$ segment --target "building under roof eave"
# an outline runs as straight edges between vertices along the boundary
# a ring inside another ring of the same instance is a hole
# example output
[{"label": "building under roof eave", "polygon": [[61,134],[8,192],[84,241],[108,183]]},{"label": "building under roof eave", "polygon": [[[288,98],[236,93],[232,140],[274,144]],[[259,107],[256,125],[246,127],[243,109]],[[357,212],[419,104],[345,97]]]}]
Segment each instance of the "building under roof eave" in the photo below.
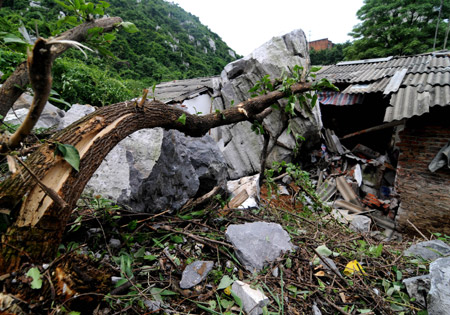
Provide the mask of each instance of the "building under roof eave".
[{"label": "building under roof eave", "polygon": [[[370,93],[382,93],[390,98],[389,102],[390,106],[386,110],[384,120],[386,122],[419,116],[430,111],[433,106],[445,106],[450,105],[450,52],[446,51],[403,57],[392,57],[344,62],[323,69],[317,74],[317,79],[327,78],[337,85],[343,86],[342,92],[335,96],[336,101],[334,105],[348,105],[357,104],[354,97],[348,95],[366,95]],[[330,98],[324,92],[319,95],[319,100]],[[350,103],[344,104],[338,100],[348,99]],[[324,104],[333,104],[329,102]]]}]

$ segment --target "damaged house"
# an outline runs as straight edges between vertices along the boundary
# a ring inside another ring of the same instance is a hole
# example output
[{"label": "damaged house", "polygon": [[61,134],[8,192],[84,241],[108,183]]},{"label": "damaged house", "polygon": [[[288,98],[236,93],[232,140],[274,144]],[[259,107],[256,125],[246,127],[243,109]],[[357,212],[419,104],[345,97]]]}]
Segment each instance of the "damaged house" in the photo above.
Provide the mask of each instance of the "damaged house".
[{"label": "damaged house", "polygon": [[328,139],[339,137],[337,149],[333,141],[327,141],[328,145],[335,146],[334,151],[342,150],[339,145],[352,149],[353,154],[370,160],[383,156],[382,163],[376,167],[366,164],[363,173],[362,195],[386,199],[393,198],[400,201],[396,216],[397,228],[404,231],[438,232],[450,234],[450,52],[446,51],[406,57],[392,57],[345,62],[322,68],[317,78],[328,78],[339,88],[341,92],[325,91],[320,93],[319,98],[324,128],[327,128]]}]

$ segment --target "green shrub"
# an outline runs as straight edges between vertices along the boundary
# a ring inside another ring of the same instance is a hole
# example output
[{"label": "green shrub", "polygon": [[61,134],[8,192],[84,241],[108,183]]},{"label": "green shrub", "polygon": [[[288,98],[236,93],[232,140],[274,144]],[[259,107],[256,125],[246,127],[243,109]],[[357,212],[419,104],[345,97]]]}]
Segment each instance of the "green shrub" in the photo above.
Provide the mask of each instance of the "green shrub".
[{"label": "green shrub", "polygon": [[67,58],[61,58],[56,60],[53,70],[53,89],[57,91],[63,99],[70,103],[90,104],[94,106],[103,106],[131,99],[141,94],[142,88],[146,87],[145,83],[130,79],[122,80],[118,74],[109,70],[105,70],[93,65],[88,66],[81,61]]},{"label": "green shrub", "polygon": [[10,75],[21,62],[25,60],[25,54],[17,52],[12,52],[14,51],[0,49],[0,71],[2,72],[0,80],[0,83],[3,83]]}]

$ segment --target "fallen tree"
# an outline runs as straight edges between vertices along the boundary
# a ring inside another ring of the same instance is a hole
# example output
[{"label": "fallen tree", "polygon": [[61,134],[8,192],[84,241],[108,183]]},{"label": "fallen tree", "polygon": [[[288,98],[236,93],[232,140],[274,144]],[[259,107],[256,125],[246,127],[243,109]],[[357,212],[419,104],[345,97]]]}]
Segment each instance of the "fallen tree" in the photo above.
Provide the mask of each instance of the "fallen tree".
[{"label": "fallen tree", "polygon": [[[70,214],[91,176],[111,149],[124,138],[135,131],[145,128],[161,127],[167,129],[176,129],[190,136],[198,137],[205,134],[212,128],[246,120],[253,121],[267,108],[278,100],[286,96],[311,90],[312,84],[308,82],[299,82],[279,91],[275,91],[250,99],[222,112],[201,116],[187,114],[183,111],[154,100],[150,101],[143,97],[140,101],[129,101],[104,107],[57,133],[44,143],[19,166],[18,171],[3,182],[0,187],[0,208],[11,210],[13,222],[2,237],[0,260],[0,273],[6,273],[18,269],[25,262],[43,262],[51,260],[56,252]],[[45,104],[51,84],[50,69],[55,57],[51,48],[57,42],[40,39],[36,44],[33,54],[29,59],[30,79],[35,92],[33,104],[37,107]],[[72,145],[78,150],[80,158],[79,171],[75,170],[63,157],[55,154],[55,150],[58,144]],[[4,151],[12,148],[9,139],[1,144]],[[33,61],[38,62],[40,66],[33,65]]]}]

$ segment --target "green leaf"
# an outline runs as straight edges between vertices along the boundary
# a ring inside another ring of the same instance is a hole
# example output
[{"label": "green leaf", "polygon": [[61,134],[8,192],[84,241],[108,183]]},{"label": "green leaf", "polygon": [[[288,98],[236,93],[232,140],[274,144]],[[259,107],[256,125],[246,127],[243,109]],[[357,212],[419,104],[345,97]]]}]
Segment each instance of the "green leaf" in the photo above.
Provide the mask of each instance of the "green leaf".
[{"label": "green leaf", "polygon": [[19,44],[28,45],[28,43],[22,39],[13,34],[8,34],[2,38],[4,39],[3,40],[6,44],[11,43]]},{"label": "green leaf", "polygon": [[311,66],[310,72],[313,72],[311,73],[316,72],[317,72],[323,67],[317,66],[313,66],[312,68]]},{"label": "green leaf", "polygon": [[57,150],[70,165],[77,171],[79,171],[80,159],[79,153],[77,149],[73,146],[68,144],[62,144],[58,143],[57,146]]},{"label": "green leaf", "polygon": [[217,290],[221,290],[226,288],[233,284],[234,282],[234,280],[230,277],[228,275],[224,275],[226,276],[223,276],[217,288]]},{"label": "green leaf", "polygon": [[321,255],[327,257],[331,255],[332,255],[333,252],[329,249],[328,249],[326,245],[322,245],[318,247],[317,246],[316,251]]},{"label": "green leaf", "polygon": [[176,243],[179,244],[183,243],[183,237],[182,237],[178,235],[173,235],[172,237],[171,235],[171,240]]},{"label": "green leaf", "polygon": [[129,33],[135,33],[139,31],[137,27],[136,27],[134,23],[130,22],[122,22],[120,25],[123,27],[124,31],[128,32]]},{"label": "green leaf", "polygon": [[317,94],[314,94],[311,101],[311,107],[314,108],[317,102],[318,96]]},{"label": "green leaf", "polygon": [[34,289],[41,289],[42,285],[41,275],[39,269],[35,267],[31,268],[30,268],[26,275],[29,277],[30,277],[34,280],[31,283],[31,288]]},{"label": "green leaf", "polygon": [[158,257],[154,255],[147,255],[143,257],[145,260],[153,261],[157,259]]},{"label": "green leaf", "polygon": [[186,115],[184,112],[177,120],[178,122],[184,125],[186,124]]},{"label": "green leaf", "polygon": [[229,300],[225,299],[221,299],[220,302],[221,306],[225,309],[227,309],[233,306],[234,305],[234,301]]}]

